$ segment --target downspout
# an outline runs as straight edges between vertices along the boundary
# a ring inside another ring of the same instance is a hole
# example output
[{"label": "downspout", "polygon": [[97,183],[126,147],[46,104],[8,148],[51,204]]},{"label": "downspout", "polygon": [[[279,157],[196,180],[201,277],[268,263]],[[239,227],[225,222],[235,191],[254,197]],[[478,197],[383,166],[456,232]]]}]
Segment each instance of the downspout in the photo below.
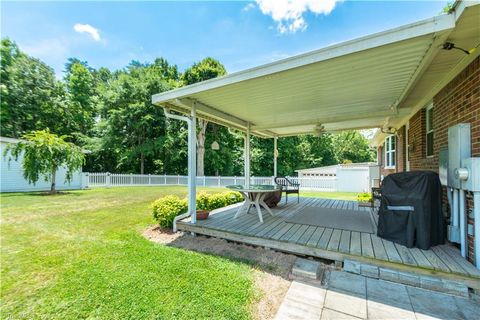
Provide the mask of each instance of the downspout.
[{"label": "downspout", "polygon": [[465,259],[467,256],[466,235],[466,222],[465,201],[465,190],[461,189],[459,191],[459,212],[460,234],[461,254]]},{"label": "downspout", "polygon": [[453,241],[459,243],[459,215],[459,207],[458,209],[459,200],[458,202],[459,196],[459,190],[454,188],[452,190],[453,195],[452,214],[452,219],[451,224],[453,228],[451,229],[454,231],[454,235],[453,239],[456,241]]},{"label": "downspout", "polygon": [[478,270],[479,268],[480,270],[480,192],[477,191],[473,193],[474,199],[473,207],[474,221],[474,233],[475,237],[474,241],[475,243],[474,247],[475,264]]},{"label": "downspout", "polygon": [[195,224],[196,222],[196,131],[196,112],[195,103],[193,103],[191,114],[191,117],[182,116],[170,113],[168,109],[164,107],[164,112],[166,117],[172,119],[183,121],[187,122],[188,128],[188,211],[174,218],[173,223],[173,232],[177,232],[177,221],[191,216],[191,222]]}]

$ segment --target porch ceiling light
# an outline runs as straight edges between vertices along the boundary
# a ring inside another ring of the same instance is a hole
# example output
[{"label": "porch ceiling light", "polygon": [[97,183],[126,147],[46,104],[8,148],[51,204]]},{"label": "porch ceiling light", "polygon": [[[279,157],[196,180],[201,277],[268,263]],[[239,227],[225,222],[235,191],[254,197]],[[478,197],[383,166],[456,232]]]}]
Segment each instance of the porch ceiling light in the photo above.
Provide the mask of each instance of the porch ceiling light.
[{"label": "porch ceiling light", "polygon": [[216,141],[214,141],[211,145],[211,149],[214,150],[219,150],[220,148],[219,143]]},{"label": "porch ceiling light", "polygon": [[448,50],[456,49],[461,51],[468,55],[472,53],[477,49],[475,48],[471,48],[473,49],[467,50],[462,48],[456,47],[454,43],[450,42],[445,42],[442,47],[445,50],[450,51]]}]

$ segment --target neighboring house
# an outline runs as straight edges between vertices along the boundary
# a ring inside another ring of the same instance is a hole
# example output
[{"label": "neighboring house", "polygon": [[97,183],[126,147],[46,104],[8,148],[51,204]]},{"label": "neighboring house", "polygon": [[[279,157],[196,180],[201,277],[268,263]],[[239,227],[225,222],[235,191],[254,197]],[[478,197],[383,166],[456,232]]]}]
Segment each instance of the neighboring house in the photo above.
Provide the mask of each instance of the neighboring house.
[{"label": "neighboring house", "polygon": [[[462,123],[470,124],[470,139],[471,157],[480,157],[480,60],[478,56],[465,68],[456,72],[452,80],[436,90],[431,100],[427,101],[419,111],[405,119],[397,125],[388,130],[378,130],[372,141],[372,145],[377,147],[378,164],[380,165],[382,177],[392,173],[414,170],[431,170],[439,173],[441,153],[448,152],[448,129],[453,126]],[[468,249],[467,256],[470,261],[474,262],[474,247],[473,192],[466,192],[467,238],[467,245]],[[450,208],[446,196],[445,196],[445,208]],[[389,130],[391,134],[382,132]]]},{"label": "neighboring house", "polygon": [[341,164],[321,167],[296,170],[299,178],[336,179],[336,191],[355,192],[363,192],[367,191],[372,187],[377,185],[380,177],[379,170],[379,166],[375,163],[365,162],[367,163],[361,163]]},{"label": "neighboring house", "polygon": [[[21,140],[10,138],[0,137],[0,150],[1,164],[0,168],[1,172],[0,185],[0,192],[11,192],[34,191],[45,191],[50,190],[51,185],[50,181],[45,181],[42,177],[35,185],[29,183],[23,176],[22,161],[23,157],[21,155],[16,162],[14,158],[9,161],[9,153],[4,157],[4,151],[7,144],[20,142]],[[78,189],[82,189],[82,175],[81,170],[76,171],[73,175],[72,179],[69,184],[65,182],[66,168],[62,168],[57,171],[56,180],[56,186],[57,190]]]}]

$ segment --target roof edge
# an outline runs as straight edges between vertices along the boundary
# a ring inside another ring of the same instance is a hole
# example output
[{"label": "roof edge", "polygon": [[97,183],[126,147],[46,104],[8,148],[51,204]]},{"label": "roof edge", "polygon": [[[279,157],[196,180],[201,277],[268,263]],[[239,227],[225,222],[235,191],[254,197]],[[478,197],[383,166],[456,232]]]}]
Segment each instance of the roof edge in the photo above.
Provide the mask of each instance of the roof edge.
[{"label": "roof edge", "polygon": [[204,81],[179,88],[161,93],[152,96],[152,104],[160,104],[175,99],[189,96],[189,95],[243,81],[256,78],[326,60],[370,49],[384,45],[401,41],[454,28],[457,17],[453,14],[443,14],[434,17],[373,34],[357,38],[333,45],[266,64],[240,71],[220,77]]}]

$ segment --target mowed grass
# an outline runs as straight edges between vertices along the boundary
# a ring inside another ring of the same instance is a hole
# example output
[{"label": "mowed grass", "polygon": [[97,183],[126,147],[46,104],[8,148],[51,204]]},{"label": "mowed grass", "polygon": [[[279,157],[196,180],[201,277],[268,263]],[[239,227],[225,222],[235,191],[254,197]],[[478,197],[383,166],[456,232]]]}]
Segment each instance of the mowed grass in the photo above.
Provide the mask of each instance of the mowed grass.
[{"label": "mowed grass", "polygon": [[16,319],[67,319],[90,318],[115,319],[246,319],[252,317],[251,306],[257,295],[254,288],[252,267],[246,264],[210,255],[206,255],[152,243],[140,235],[146,227],[154,223],[151,217],[150,203],[157,198],[169,194],[185,196],[187,191],[185,187],[132,187],[76,191],[54,196],[37,194],[1,194],[1,317]]},{"label": "mowed grass", "polygon": [[[300,190],[300,196],[305,197],[310,197],[325,198],[339,200],[345,200],[356,201],[357,199],[357,195],[360,193],[354,192],[328,192],[310,191],[306,191]],[[289,197],[295,198],[297,196],[295,195],[290,195]]]}]

